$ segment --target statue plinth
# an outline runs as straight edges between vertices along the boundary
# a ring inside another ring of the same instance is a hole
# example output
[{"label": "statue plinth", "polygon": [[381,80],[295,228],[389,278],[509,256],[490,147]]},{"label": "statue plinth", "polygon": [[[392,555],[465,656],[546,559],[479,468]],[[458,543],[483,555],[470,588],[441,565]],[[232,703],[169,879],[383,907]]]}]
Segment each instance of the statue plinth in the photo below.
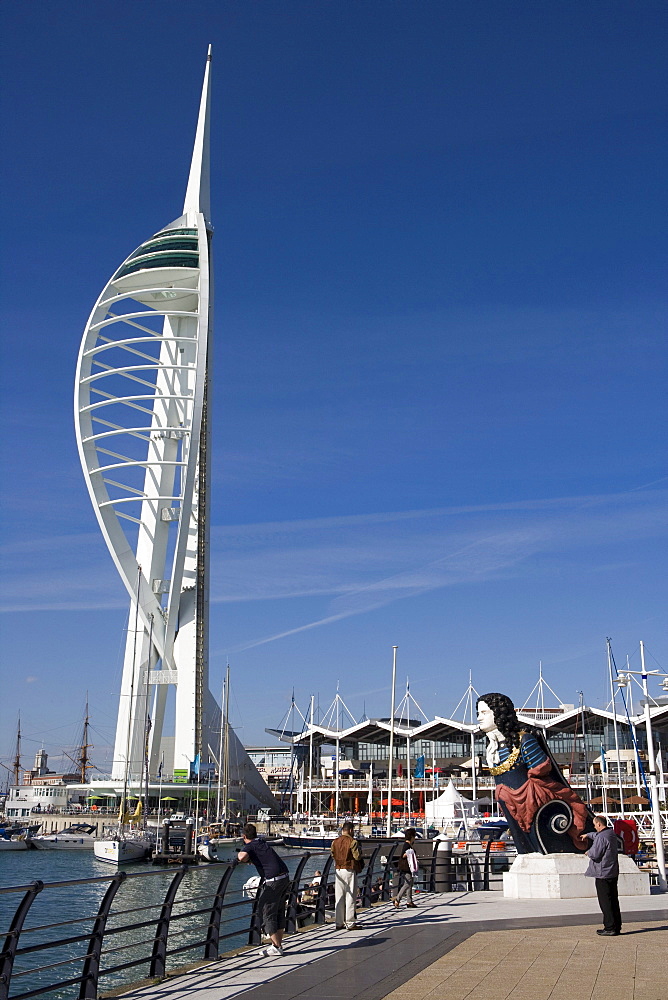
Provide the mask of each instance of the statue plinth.
[{"label": "statue plinth", "polygon": [[[584,855],[578,855],[569,853],[555,854],[528,853],[518,855],[509,870],[503,874],[504,897],[518,899],[547,899],[596,897],[595,879],[584,875],[588,865],[588,858]],[[619,855],[619,870],[618,892],[620,896],[650,895],[649,874],[640,871],[630,857]]]}]

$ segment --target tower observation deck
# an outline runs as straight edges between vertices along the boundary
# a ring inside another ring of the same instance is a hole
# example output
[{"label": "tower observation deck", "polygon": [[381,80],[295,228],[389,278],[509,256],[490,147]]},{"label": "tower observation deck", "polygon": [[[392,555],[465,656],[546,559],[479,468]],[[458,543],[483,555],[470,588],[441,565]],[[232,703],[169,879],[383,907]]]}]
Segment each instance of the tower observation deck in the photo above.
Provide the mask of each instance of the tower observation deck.
[{"label": "tower observation deck", "polygon": [[135,249],[109,279],[93,308],[84,331],[77,366],[74,402],[76,437],[84,475],[98,523],[129,597],[130,609],[116,732],[112,775],[116,780],[141,774],[148,741],[151,774],[157,771],[170,687],[174,688],[174,769],[185,769],[217,743],[221,711],[208,687],[209,546],[208,541],[210,426],[210,338],[213,300],[209,179],[209,137],[211,49],[207,58],[190,172],[182,214]]}]

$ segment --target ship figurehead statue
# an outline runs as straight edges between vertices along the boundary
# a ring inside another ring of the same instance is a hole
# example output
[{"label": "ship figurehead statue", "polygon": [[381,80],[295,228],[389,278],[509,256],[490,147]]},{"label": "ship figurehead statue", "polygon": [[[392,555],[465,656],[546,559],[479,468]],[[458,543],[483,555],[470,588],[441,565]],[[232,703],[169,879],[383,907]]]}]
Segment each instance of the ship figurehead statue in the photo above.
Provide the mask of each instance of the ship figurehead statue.
[{"label": "ship figurehead statue", "polygon": [[518,854],[539,853],[545,854],[583,853],[591,844],[583,835],[594,830],[592,813],[565,779],[552,755],[542,734],[519,721],[513,702],[508,696],[496,692],[479,696],[477,703],[478,724],[487,737],[487,768],[496,781],[496,798],[507,820]]}]

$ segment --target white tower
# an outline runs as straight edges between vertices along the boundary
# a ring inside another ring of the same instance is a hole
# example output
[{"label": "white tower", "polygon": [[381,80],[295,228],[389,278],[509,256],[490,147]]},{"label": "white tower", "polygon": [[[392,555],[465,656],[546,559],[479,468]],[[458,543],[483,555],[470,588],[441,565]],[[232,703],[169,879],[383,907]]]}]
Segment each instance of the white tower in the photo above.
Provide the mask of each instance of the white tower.
[{"label": "white tower", "polygon": [[112,772],[114,779],[141,774],[148,732],[147,717],[151,717],[149,744],[152,774],[156,772],[169,686],[175,687],[174,768],[183,769],[217,743],[213,735],[220,723],[220,711],[208,687],[208,539],[210,419],[208,404],[210,356],[209,335],[212,324],[211,227],[209,197],[209,97],[211,54],[209,48],[189,179],[182,215],[146,241],[124,261],[101,292],[85,328],[78,361],[75,392],[75,426],[82,468],[100,528],[131,601]]}]

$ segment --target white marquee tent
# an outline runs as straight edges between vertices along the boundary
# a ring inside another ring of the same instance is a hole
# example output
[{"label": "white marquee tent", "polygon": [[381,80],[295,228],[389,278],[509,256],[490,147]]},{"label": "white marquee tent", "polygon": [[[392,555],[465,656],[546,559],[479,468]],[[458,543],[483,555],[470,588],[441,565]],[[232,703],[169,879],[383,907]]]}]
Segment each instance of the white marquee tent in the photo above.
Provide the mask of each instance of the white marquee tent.
[{"label": "white marquee tent", "polygon": [[441,826],[445,823],[455,820],[460,820],[465,816],[469,816],[477,811],[475,803],[461,795],[451,781],[449,780],[442,794],[430,802],[425,802],[425,820],[427,824],[432,824],[436,826]]}]

